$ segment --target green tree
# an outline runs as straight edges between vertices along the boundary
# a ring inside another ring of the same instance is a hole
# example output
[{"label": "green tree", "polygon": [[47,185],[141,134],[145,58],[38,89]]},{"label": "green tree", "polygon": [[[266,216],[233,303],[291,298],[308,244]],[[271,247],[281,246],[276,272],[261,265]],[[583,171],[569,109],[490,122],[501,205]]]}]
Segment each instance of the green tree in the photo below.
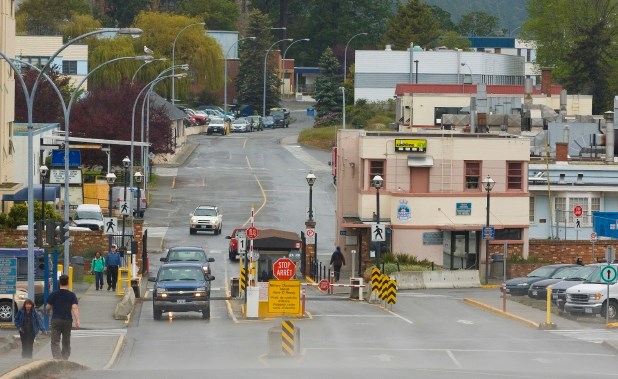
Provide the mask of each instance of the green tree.
[{"label": "green tree", "polygon": [[500,23],[499,18],[484,12],[471,12],[462,16],[458,24],[459,33],[466,36],[495,36],[499,34],[502,35],[502,31],[499,31]]},{"label": "green tree", "polygon": [[320,74],[316,77],[315,92],[315,96],[316,103],[315,107],[318,117],[324,116],[330,113],[340,113],[342,110],[342,97],[340,91],[341,82],[339,72],[340,66],[331,49],[327,48],[322,55],[319,62]]},{"label": "green tree", "polygon": [[593,96],[593,113],[599,114],[613,107],[611,98],[618,88],[617,77],[618,72],[617,53],[618,17],[616,16],[617,4],[616,0],[531,0],[528,7],[529,18],[523,25],[523,37],[536,40],[537,47],[537,64],[544,67],[553,67],[554,79],[563,84],[569,93],[588,94]]},{"label": "green tree", "polygon": [[[136,52],[132,37],[126,36],[122,36],[109,39],[91,40],[89,52],[89,65],[90,69],[95,68],[101,64],[117,57],[127,57],[141,54]],[[118,85],[124,80],[131,77],[138,66],[138,62],[131,60],[125,60],[111,63],[99,69],[90,76],[88,80],[88,86],[90,90],[102,85]]]},{"label": "green tree", "polygon": [[452,21],[452,17],[451,13],[436,5],[432,5],[430,8],[433,16],[438,23],[440,28],[444,31],[456,31],[457,29],[456,24]]},{"label": "green tree", "polygon": [[[60,26],[59,30],[62,34],[65,40],[70,40],[70,39],[84,34],[91,31],[102,27],[101,21],[95,19],[92,15],[88,14],[81,14],[73,13],[69,22],[65,23]],[[97,37],[91,37],[87,40],[91,41]]]},{"label": "green tree", "polygon": [[[28,205],[24,202],[20,202],[14,204],[8,214],[4,219],[4,225],[9,228],[15,228],[20,225],[28,225]],[[53,220],[60,221],[62,218],[56,211],[54,206],[50,203],[46,201],[45,212],[45,216],[46,220]],[[34,222],[41,220],[41,212],[42,206],[40,201],[35,200],[34,205]]]},{"label": "green tree", "polygon": [[440,26],[434,17],[430,8],[426,4],[422,3],[418,0],[411,0],[406,4],[397,4],[397,13],[388,20],[386,32],[384,36],[384,42],[391,45],[394,50],[404,50],[408,49],[411,43],[423,47],[427,47],[440,36]]},{"label": "green tree", "polygon": [[203,18],[207,28],[213,30],[235,30],[237,21],[240,15],[239,5],[234,0],[182,0],[177,3],[175,13],[182,14],[190,17]]},{"label": "green tree", "polygon": [[55,35],[60,34],[60,30],[63,23],[71,18],[73,14],[90,14],[90,9],[87,0],[24,0],[20,5],[16,13],[17,30],[24,31],[29,34],[36,35]]},{"label": "green tree", "polygon": [[[257,38],[254,40],[245,40],[240,53],[240,66],[235,85],[238,92],[238,102],[245,105],[250,105],[261,113],[263,102],[264,74],[263,67],[266,50],[273,44],[273,39],[270,28],[272,24],[268,16],[261,13],[260,11],[255,10],[250,12],[249,24],[247,34]],[[278,90],[280,83],[277,74],[276,66],[273,52],[271,49],[267,63],[266,76],[266,109],[279,106],[280,100]]]},{"label": "green tree", "polygon": [[454,31],[448,31],[439,38],[436,43],[437,46],[445,46],[450,49],[454,49],[458,48],[461,49],[466,50],[471,48],[471,43],[469,39],[460,35]]},{"label": "green tree", "polygon": [[132,25],[135,18],[139,13],[148,8],[148,0],[106,0],[107,11],[106,12],[107,20],[113,24],[107,26],[116,27],[128,27]]}]

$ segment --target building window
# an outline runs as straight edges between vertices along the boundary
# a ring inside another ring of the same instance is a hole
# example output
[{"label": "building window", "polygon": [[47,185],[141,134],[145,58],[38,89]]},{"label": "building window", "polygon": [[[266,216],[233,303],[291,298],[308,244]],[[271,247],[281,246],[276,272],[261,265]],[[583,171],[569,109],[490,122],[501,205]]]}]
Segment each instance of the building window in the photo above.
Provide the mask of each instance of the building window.
[{"label": "building window", "polygon": [[565,197],[556,197],[554,200],[554,204],[555,214],[554,218],[556,222],[565,222],[565,218],[566,206],[567,206]]},{"label": "building window", "polygon": [[42,67],[46,65],[49,61],[49,57],[43,56],[27,56],[19,58],[21,59],[21,60],[29,63],[33,65],[38,67]]},{"label": "building window", "polygon": [[518,228],[507,228],[503,229],[496,229],[495,231],[494,240],[521,240],[522,238],[522,229]]},{"label": "building window", "polygon": [[529,222],[531,223],[535,223],[535,211],[534,207],[535,203],[535,198],[531,196],[529,200]]},{"label": "building window", "polygon": [[383,179],[384,181],[382,186],[385,187],[386,176],[385,175],[385,161],[381,160],[373,160],[369,161],[369,174],[368,183],[369,187],[372,187],[372,182],[373,178],[377,175],[380,175]]},{"label": "building window", "polygon": [[77,61],[63,61],[62,73],[66,75],[76,75],[77,73]]},{"label": "building window", "polygon": [[568,223],[575,223],[575,218],[573,210],[577,205],[581,206],[583,211],[582,218],[582,223],[587,223],[585,221],[588,217],[589,213],[588,198],[586,197],[574,197],[569,199],[569,205],[568,212],[569,216]]},{"label": "building window", "polygon": [[523,186],[523,166],[522,162],[508,162],[507,185],[507,190],[522,190]]},{"label": "building window", "polygon": [[480,171],[481,167],[481,163],[478,161],[465,161],[465,190],[480,190],[480,177],[481,173]]}]

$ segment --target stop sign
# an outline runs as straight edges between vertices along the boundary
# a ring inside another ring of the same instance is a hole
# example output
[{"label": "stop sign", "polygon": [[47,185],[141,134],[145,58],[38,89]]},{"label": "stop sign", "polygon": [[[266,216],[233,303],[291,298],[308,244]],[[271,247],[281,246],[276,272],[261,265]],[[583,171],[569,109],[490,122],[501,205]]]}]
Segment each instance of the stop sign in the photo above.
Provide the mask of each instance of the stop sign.
[{"label": "stop sign", "polygon": [[257,237],[259,233],[258,229],[252,226],[248,228],[247,227],[246,234],[247,238],[252,239],[258,238]]},{"label": "stop sign", "polygon": [[583,213],[583,209],[580,205],[576,205],[573,210],[575,218],[576,217],[581,217]]},{"label": "stop sign", "polygon": [[323,291],[327,291],[329,287],[329,283],[326,279],[322,279],[318,284],[318,288]]},{"label": "stop sign", "polygon": [[296,271],[296,267],[293,261],[288,258],[279,258],[273,265],[273,274],[277,279],[282,280],[289,280],[295,276]]}]

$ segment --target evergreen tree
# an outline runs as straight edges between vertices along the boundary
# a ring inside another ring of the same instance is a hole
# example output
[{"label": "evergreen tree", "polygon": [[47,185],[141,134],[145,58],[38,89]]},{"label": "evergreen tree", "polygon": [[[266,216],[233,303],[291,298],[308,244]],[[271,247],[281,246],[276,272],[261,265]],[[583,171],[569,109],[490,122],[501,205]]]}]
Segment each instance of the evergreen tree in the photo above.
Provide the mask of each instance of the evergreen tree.
[{"label": "evergreen tree", "polygon": [[458,24],[458,29],[459,33],[465,36],[494,36],[504,34],[499,30],[500,20],[496,17],[484,12],[472,12],[463,15]]},{"label": "evergreen tree", "polygon": [[424,47],[431,45],[440,35],[440,25],[433,16],[431,8],[418,0],[411,0],[406,4],[398,3],[396,14],[388,20],[386,32],[384,36],[384,43],[391,44],[394,50],[405,50],[409,48],[411,43]]},{"label": "evergreen tree", "polygon": [[321,117],[330,113],[340,113],[342,110],[342,96],[339,88],[341,85],[341,80],[339,72],[340,66],[331,49],[327,48],[322,55],[319,62],[320,73],[316,79],[315,90],[315,96],[316,103],[315,108],[317,112],[317,116]]},{"label": "evergreen tree", "polygon": [[240,9],[238,4],[233,0],[180,0],[176,6],[175,13],[186,15],[190,17],[199,17],[203,18],[207,28],[213,30],[236,30],[236,23],[240,15]]},{"label": "evergreen tree", "polygon": [[62,24],[71,18],[73,14],[90,14],[90,9],[87,0],[24,0],[20,5],[16,13],[17,30],[26,32],[31,35],[56,35],[60,34],[60,28]]}]

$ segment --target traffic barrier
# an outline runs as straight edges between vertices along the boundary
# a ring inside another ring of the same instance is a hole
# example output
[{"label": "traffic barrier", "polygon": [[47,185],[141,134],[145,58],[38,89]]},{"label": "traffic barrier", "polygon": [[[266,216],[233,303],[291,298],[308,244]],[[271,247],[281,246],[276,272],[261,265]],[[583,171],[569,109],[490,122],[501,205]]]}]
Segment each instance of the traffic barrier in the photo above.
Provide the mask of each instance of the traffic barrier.
[{"label": "traffic barrier", "polygon": [[284,355],[288,356],[292,356],[296,354],[297,349],[296,345],[295,330],[294,322],[290,320],[283,320],[281,324],[281,347]]},{"label": "traffic barrier", "polygon": [[478,270],[458,270],[448,271],[444,271],[425,271],[403,272],[396,272],[392,274],[393,278],[397,281],[397,285],[399,289],[415,289],[438,288],[476,288],[481,287]]},{"label": "traffic barrier", "polygon": [[247,285],[247,278],[246,271],[245,267],[240,267],[240,279],[239,277],[240,291],[242,293],[244,293],[245,290]]},{"label": "traffic barrier", "polygon": [[397,285],[395,280],[394,279],[390,279],[387,284],[386,299],[385,299],[388,304],[393,305],[396,303],[397,291]]},{"label": "traffic barrier", "polygon": [[389,277],[386,275],[382,274],[380,284],[380,291],[379,296],[381,300],[385,301],[386,299],[387,292],[388,286]]},{"label": "traffic barrier", "polygon": [[371,291],[374,292],[378,292],[379,283],[379,279],[381,274],[380,270],[376,267],[374,267],[371,272]]}]

